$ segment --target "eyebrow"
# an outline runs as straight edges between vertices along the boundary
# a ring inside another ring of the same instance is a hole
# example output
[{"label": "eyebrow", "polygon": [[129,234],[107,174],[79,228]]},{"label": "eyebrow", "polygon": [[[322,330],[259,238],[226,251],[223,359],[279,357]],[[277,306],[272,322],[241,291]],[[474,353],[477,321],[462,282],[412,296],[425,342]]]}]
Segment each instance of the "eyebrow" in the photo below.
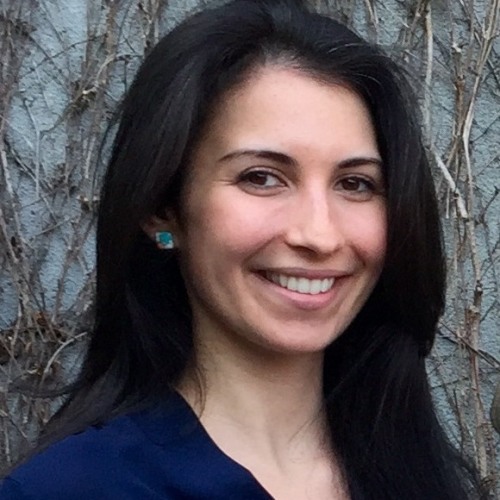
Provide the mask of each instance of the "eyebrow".
[{"label": "eyebrow", "polygon": [[383,163],[381,159],[377,157],[354,157],[341,161],[338,165],[339,168],[345,168],[356,167],[365,165],[369,164],[373,164],[381,168],[383,167]]},{"label": "eyebrow", "polygon": [[244,157],[250,157],[264,159],[268,160],[288,166],[296,166],[299,164],[295,159],[288,155],[280,152],[269,150],[242,149],[227,154],[219,159],[219,161],[227,161]]},{"label": "eyebrow", "polygon": [[[223,162],[246,157],[258,158],[272,161],[283,165],[296,167],[298,164],[297,160],[287,154],[270,150],[240,149],[229,153],[220,158],[218,161]],[[383,164],[382,160],[379,157],[363,156],[345,159],[338,163],[338,168],[349,168],[372,164],[382,168]]]}]

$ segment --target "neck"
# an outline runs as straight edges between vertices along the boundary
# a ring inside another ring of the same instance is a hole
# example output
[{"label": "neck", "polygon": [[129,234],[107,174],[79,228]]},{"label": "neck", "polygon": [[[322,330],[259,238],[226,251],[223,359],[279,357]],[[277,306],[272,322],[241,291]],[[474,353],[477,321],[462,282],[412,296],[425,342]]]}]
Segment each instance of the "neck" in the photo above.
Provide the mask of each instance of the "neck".
[{"label": "neck", "polygon": [[322,381],[323,353],[289,354],[272,353],[262,348],[237,347],[226,345],[220,338],[215,342],[198,343],[196,357],[198,378],[201,374],[202,398],[200,398],[194,370],[187,374],[178,389],[196,412],[207,431],[222,450],[232,456],[252,450],[256,458],[265,456],[277,464],[324,452],[326,441],[326,427],[322,411]]}]

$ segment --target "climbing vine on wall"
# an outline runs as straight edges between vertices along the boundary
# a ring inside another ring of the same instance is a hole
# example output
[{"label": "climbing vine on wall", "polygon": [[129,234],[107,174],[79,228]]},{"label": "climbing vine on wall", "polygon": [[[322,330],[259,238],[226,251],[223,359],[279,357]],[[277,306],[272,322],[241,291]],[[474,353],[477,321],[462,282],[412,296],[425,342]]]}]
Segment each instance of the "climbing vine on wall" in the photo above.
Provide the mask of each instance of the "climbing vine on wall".
[{"label": "climbing vine on wall", "polygon": [[[31,440],[61,401],[42,392],[70,381],[78,367],[91,323],[95,273],[93,246],[95,216],[99,203],[99,178],[107,152],[106,131],[123,91],[128,87],[143,56],[167,29],[181,19],[184,11],[209,2],[152,0],[95,1],[0,0],[0,459],[5,465],[14,462],[23,443]],[[359,33],[382,46],[409,69],[422,105],[422,119],[441,204],[449,267],[448,309],[440,324],[437,346],[428,366],[437,401],[452,439],[475,459],[486,487],[498,491],[498,441],[489,416],[495,384],[500,381],[499,299],[498,295],[500,155],[497,143],[500,136],[500,0],[384,0],[316,0],[316,6],[354,27]]]}]

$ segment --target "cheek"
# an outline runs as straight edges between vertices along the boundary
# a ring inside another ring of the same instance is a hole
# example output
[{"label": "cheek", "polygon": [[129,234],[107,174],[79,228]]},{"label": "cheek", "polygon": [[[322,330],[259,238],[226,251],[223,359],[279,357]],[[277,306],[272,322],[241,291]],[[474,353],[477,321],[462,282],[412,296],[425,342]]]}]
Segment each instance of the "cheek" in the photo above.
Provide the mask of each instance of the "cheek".
[{"label": "cheek", "polygon": [[186,224],[187,248],[195,246],[202,248],[207,252],[213,253],[213,257],[219,257],[223,255],[234,257],[238,255],[244,256],[264,246],[277,234],[280,221],[279,214],[272,210],[270,206],[259,199],[246,196],[230,196],[231,192],[226,189],[224,192],[216,191],[213,196],[198,199],[196,203],[192,204],[187,214]]},{"label": "cheek", "polygon": [[376,210],[363,214],[349,225],[349,230],[351,234],[351,241],[353,241],[359,253],[367,264],[372,266],[378,270],[381,270],[386,256],[387,234],[386,212],[385,207],[378,207]]}]

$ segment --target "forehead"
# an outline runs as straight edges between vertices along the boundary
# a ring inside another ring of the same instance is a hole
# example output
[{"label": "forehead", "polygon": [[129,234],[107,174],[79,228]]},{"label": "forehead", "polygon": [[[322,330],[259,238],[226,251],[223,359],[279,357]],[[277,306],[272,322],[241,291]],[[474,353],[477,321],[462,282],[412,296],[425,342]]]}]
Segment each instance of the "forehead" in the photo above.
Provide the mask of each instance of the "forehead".
[{"label": "forehead", "polygon": [[373,149],[375,145],[375,136],[369,112],[362,99],[352,90],[342,85],[326,83],[295,69],[272,66],[265,66],[254,70],[243,84],[223,95],[215,107],[200,142],[216,143],[221,147],[261,147],[263,141],[274,147],[307,146],[332,146],[336,144],[338,148],[344,145],[349,147]]}]

